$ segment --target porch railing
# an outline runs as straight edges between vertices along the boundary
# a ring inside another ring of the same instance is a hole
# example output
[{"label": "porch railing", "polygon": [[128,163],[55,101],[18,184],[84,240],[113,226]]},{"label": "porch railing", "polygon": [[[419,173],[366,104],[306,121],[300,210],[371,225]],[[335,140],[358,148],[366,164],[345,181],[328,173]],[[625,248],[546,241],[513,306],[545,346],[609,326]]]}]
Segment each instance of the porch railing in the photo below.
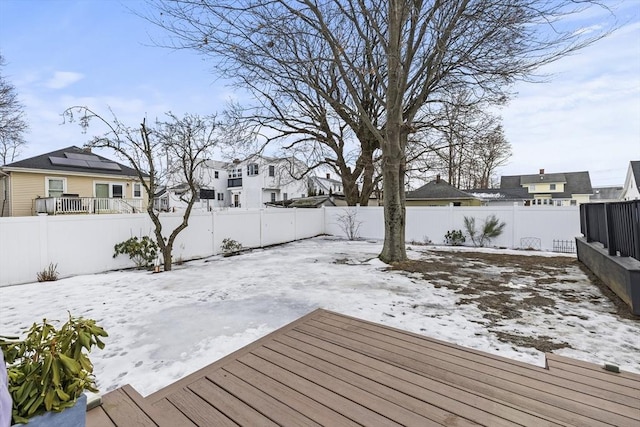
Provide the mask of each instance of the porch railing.
[{"label": "porch railing", "polygon": [[143,212],[143,199],[104,198],[82,197],[49,197],[34,199],[34,210],[36,214],[42,213],[46,213],[50,215],[67,214],[99,214],[122,213],[126,214]]}]

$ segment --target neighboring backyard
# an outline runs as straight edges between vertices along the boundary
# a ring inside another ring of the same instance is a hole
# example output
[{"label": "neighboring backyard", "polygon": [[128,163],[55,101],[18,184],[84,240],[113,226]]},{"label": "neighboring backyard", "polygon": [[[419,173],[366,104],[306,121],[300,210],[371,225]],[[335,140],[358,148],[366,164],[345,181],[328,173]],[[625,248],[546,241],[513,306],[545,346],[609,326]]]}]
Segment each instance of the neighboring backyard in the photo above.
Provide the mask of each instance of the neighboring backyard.
[{"label": "neighboring backyard", "polygon": [[219,256],[178,265],[174,271],[160,274],[132,270],[74,277],[47,283],[36,283],[0,288],[0,335],[22,334],[33,322],[45,318],[65,320],[67,311],[95,319],[110,333],[105,349],[92,354],[98,384],[102,393],[128,383],[145,396],[319,307],[542,366],[546,351],[601,364],[605,362],[619,365],[621,369],[640,372],[640,319],[629,314],[625,306],[607,298],[601,285],[582,268],[574,256],[535,252],[410,245],[410,261],[391,268],[376,259],[382,242],[347,241],[329,237],[319,237],[226,258]]}]

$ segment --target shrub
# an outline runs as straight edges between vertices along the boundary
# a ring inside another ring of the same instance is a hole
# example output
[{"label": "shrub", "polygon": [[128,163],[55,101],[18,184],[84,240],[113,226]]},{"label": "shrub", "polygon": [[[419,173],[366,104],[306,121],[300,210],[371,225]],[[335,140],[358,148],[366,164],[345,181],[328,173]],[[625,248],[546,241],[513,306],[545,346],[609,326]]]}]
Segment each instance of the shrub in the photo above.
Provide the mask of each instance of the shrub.
[{"label": "shrub", "polygon": [[56,281],[58,279],[57,264],[50,263],[49,266],[42,271],[37,273],[37,278],[38,282],[52,281]]},{"label": "shrub", "polygon": [[452,230],[447,232],[445,235],[445,243],[448,245],[455,246],[459,246],[463,244],[466,240],[464,235],[461,230]]},{"label": "shrub", "polygon": [[487,244],[489,244],[492,239],[501,235],[507,223],[502,222],[494,215],[490,215],[484,220],[481,231],[476,231],[475,218],[471,217],[464,217],[465,228],[475,246],[483,247]]},{"label": "shrub", "polygon": [[362,221],[357,220],[357,211],[345,209],[342,214],[341,214],[336,217],[338,224],[340,228],[345,234],[348,240],[356,240],[360,237],[359,232]]},{"label": "shrub", "polygon": [[221,245],[221,250],[225,256],[229,256],[238,254],[242,249],[242,244],[230,238],[225,238]]},{"label": "shrub", "polygon": [[47,411],[59,412],[74,405],[84,390],[97,392],[93,375],[93,366],[83,349],[91,351],[92,347],[104,348],[104,344],[99,338],[109,336],[94,320],[72,317],[69,313],[69,320],[58,330],[44,319],[41,324],[34,323],[28,332],[26,339],[20,341],[15,338],[0,336],[0,348],[8,365],[8,387],[13,403],[12,417],[14,423],[27,423],[29,418]]},{"label": "shrub", "polygon": [[123,254],[129,255],[129,257],[136,265],[139,268],[149,267],[153,265],[158,253],[158,247],[155,241],[148,236],[144,236],[139,240],[137,236],[131,238],[114,246],[114,253],[113,258],[116,258],[118,255]]}]

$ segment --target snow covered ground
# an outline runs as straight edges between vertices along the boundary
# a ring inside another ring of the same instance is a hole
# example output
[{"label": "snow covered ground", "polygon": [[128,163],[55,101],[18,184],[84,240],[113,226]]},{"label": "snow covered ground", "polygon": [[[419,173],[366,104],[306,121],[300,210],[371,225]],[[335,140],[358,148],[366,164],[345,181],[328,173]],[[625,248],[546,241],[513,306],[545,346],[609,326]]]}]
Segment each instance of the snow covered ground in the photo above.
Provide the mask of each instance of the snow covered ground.
[{"label": "snow covered ground", "polygon": [[[0,288],[0,335],[22,334],[34,322],[44,318],[65,321],[68,312],[94,319],[110,333],[105,350],[95,350],[91,355],[99,388],[104,392],[128,383],[145,396],[319,307],[542,366],[545,356],[538,350],[499,338],[518,336],[543,336],[550,342],[568,344],[556,353],[597,363],[616,363],[624,370],[640,372],[640,322],[615,316],[615,308],[578,267],[571,267],[556,281],[547,277],[539,282],[546,293],[535,296],[545,307],[533,307],[521,315],[488,320],[486,308],[455,287],[473,286],[473,274],[502,275],[508,268],[470,263],[460,270],[460,284],[442,285],[442,277],[431,280],[424,274],[388,270],[376,257],[381,249],[381,242],[351,242],[328,237],[319,237],[227,258],[219,256],[184,264],[167,273],[155,274],[144,271],[124,271],[74,277],[46,283],[36,283]],[[456,249],[414,246],[408,255],[415,260],[444,259]],[[528,289],[537,282],[505,279],[504,287],[525,302]],[[553,300],[554,289],[580,297]],[[505,256],[515,251],[484,250]],[[486,297],[496,291],[486,291],[480,297]],[[450,277],[458,277],[454,268]],[[552,255],[514,252],[518,254]]]}]

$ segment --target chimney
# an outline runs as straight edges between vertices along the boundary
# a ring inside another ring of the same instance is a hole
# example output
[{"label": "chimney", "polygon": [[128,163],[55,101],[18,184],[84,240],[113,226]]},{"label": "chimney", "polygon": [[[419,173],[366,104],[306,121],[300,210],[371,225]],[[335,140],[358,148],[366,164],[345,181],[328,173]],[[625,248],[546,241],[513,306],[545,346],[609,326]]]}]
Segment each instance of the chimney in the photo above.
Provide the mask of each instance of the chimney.
[{"label": "chimney", "polygon": [[441,179],[441,177],[438,173],[436,176],[436,183],[440,183]]},{"label": "chimney", "polygon": [[540,169],[539,172],[540,175],[544,175],[545,173],[545,169]]},{"label": "chimney", "polygon": [[91,153],[92,151],[91,147],[89,146],[83,146],[82,149],[84,152]]},{"label": "chimney", "polygon": [[330,177],[330,173],[326,173],[326,179],[332,179]]}]

